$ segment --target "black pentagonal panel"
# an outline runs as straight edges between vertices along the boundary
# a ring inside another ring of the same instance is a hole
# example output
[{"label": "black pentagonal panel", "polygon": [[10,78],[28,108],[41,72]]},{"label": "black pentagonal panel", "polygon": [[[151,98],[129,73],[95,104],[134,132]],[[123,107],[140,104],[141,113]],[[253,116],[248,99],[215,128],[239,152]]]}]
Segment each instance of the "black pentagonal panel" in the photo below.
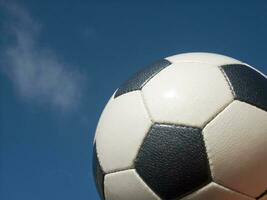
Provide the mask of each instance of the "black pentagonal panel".
[{"label": "black pentagonal panel", "polygon": [[205,146],[201,130],[197,128],[186,127],[166,124],[154,124],[151,128],[141,147],[135,162],[135,167],[138,173],[151,189],[160,196],[163,200],[169,200],[181,198],[207,184],[211,181],[211,175]]},{"label": "black pentagonal panel", "polygon": [[148,66],[141,71],[137,73],[128,80],[122,84],[120,88],[117,91],[115,95],[115,97],[117,97],[121,95],[135,90],[139,90],[152,78],[163,69],[171,64],[168,60],[164,59],[162,59]]},{"label": "black pentagonal panel", "polygon": [[267,79],[263,75],[249,67],[245,65],[237,64],[230,64],[232,65],[227,65],[221,66],[221,68],[227,77],[230,85],[232,88],[236,99],[249,103],[267,111]]},{"label": "black pentagonal panel", "polygon": [[104,194],[104,174],[99,162],[97,155],[96,149],[96,145],[94,145],[93,152],[93,162],[92,160],[93,168],[93,173],[95,181],[96,186],[99,194],[102,200],[104,200],[105,199]]}]

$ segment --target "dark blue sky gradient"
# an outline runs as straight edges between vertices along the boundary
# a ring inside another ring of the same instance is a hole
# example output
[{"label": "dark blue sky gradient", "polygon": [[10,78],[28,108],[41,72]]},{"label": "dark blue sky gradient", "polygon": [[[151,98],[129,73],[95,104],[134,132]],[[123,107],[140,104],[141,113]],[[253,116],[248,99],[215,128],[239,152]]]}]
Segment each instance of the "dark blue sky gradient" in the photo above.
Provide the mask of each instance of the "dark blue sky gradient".
[{"label": "dark blue sky gradient", "polygon": [[[0,196],[0,200],[16,200],[20,199],[35,200],[71,200],[98,199],[91,173],[91,164],[92,142],[95,129],[98,119],[105,104],[109,97],[122,81],[145,65],[161,58],[178,53],[201,51],[225,54],[241,60],[255,66],[266,74],[267,70],[267,1],[193,1],[188,0],[178,1],[75,1],[60,1],[48,0],[44,1],[20,0],[18,4],[28,11],[34,20],[42,25],[38,46],[52,49],[65,62],[80,70],[86,78],[83,94],[80,104],[75,110],[63,112],[55,109],[47,105],[26,101],[17,94],[14,86],[6,74],[0,72]],[[4,49],[7,44],[4,27],[0,25],[0,48]],[[0,14],[1,25],[5,19],[4,15]]]}]

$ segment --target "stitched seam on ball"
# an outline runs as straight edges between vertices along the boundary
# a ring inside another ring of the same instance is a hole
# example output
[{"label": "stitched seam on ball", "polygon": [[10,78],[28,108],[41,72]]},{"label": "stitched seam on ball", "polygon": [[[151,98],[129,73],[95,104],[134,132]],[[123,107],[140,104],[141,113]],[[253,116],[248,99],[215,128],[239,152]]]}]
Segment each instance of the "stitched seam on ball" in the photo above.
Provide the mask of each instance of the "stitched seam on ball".
[{"label": "stitched seam on ball", "polygon": [[[146,132],[146,133],[143,138],[141,142],[140,143],[138,150],[138,151],[135,158],[133,162],[133,166],[135,169],[135,166],[139,152],[140,152],[145,141],[149,134],[148,134],[153,126],[155,122],[154,121],[152,118],[152,117],[147,104],[145,100],[144,95],[142,90],[140,90],[141,98],[141,100],[143,104],[147,114],[148,114],[148,118],[149,118],[152,124],[150,126]],[[136,172],[138,173],[137,170]]]},{"label": "stitched seam on ball", "polygon": [[161,59],[167,61],[168,65],[164,66],[164,67],[157,70],[151,75],[153,76],[151,76],[146,80],[144,80],[146,81],[141,84],[143,85],[141,85],[139,90],[140,90],[150,81],[162,71],[167,68],[171,65],[172,65],[172,62],[168,60],[165,59],[165,58]]},{"label": "stitched seam on ball", "polygon": [[208,146],[208,142],[205,135],[205,128],[216,118],[225,110],[235,101],[233,99],[231,102],[226,105],[223,109],[213,116],[211,120],[206,124],[203,126],[202,131],[202,132],[204,143],[206,150],[207,156],[209,163],[210,168],[211,176],[214,180],[215,177],[214,172],[214,166],[212,160],[211,150]]},{"label": "stitched seam on ball", "polygon": [[250,198],[254,199],[256,198],[249,195],[239,191],[237,191],[234,189],[224,185],[215,181],[213,181],[214,183],[223,188],[227,190],[229,190],[233,192],[244,196]]},{"label": "stitched seam on ball", "polygon": [[[172,65],[172,62],[164,58],[160,60],[158,60],[162,62],[163,61],[167,62],[167,65],[162,67],[163,68],[160,68],[155,71],[154,70],[154,74],[153,72],[152,75],[145,80],[139,87],[140,88],[130,89],[128,88],[126,91],[121,94],[117,95],[117,91],[116,90],[115,97],[115,98],[120,97],[118,96],[124,95],[130,92],[137,91],[141,90],[146,84],[158,74],[165,69],[171,65]],[[136,75],[138,72],[137,70]],[[117,90],[120,90],[120,86],[119,89]]]},{"label": "stitched seam on ball", "polygon": [[176,124],[165,122],[154,122],[153,126],[154,125],[166,126],[177,127],[184,129],[195,130],[201,130],[201,128],[192,126],[187,126],[182,124],[180,125],[181,124]]},{"label": "stitched seam on ball", "polygon": [[[178,127],[182,129],[195,130],[201,130],[201,128],[197,127],[188,126],[184,125],[181,125],[169,123],[165,123],[155,122],[153,125],[153,126],[158,125],[163,126],[174,127]],[[205,182],[193,190],[193,191],[194,193],[195,192],[209,184],[209,183],[213,181],[212,180],[211,170],[209,170],[209,179]],[[177,199],[181,199],[191,194],[192,192],[192,191],[190,191],[186,193],[179,196],[180,197],[174,198]],[[207,153],[206,147],[203,134],[201,132],[202,136],[202,139],[204,143],[205,147],[206,155]],[[207,154],[208,164],[207,162],[208,167],[210,166],[209,161],[208,155]],[[154,191],[152,191],[160,197],[162,198],[161,195],[160,195]]]},{"label": "stitched seam on ball", "polygon": [[[146,189],[147,190],[151,193],[152,193],[153,196],[156,196],[157,199],[160,200],[159,196],[160,198],[159,194],[158,194],[150,188],[149,187],[146,183],[134,168],[128,168],[130,169],[118,170],[111,172],[110,172],[105,175],[109,175],[118,173],[128,171],[134,170],[134,171],[136,174],[139,180],[140,179],[144,184],[144,186]],[[104,182],[105,184],[105,180],[104,178]]]},{"label": "stitched seam on ball", "polygon": [[226,80],[231,92],[234,97],[235,98],[236,98],[236,94],[232,85],[227,75],[221,66],[219,66],[219,68],[223,75],[225,79]]},{"label": "stitched seam on ball", "polygon": [[208,160],[210,171],[211,178],[214,179],[214,172],[213,161],[212,163],[210,148],[209,150],[207,140],[203,131],[202,129],[202,135],[204,142],[206,152]]},{"label": "stitched seam on ball", "polygon": [[263,112],[267,112],[267,110],[263,109],[264,108],[259,107],[256,105],[252,104],[249,102],[245,101],[241,99],[237,99],[233,100],[236,101],[247,104],[250,106],[254,107],[254,108],[259,110]]},{"label": "stitched seam on ball", "polygon": [[138,173],[136,169],[134,169],[135,172],[140,180],[144,183],[144,187],[148,189],[147,190],[151,193],[152,193],[153,196],[157,196],[155,197],[159,200],[161,200],[160,195],[154,191],[153,192],[152,188],[149,187],[145,181],[144,179],[143,181],[143,179]]},{"label": "stitched seam on ball", "polygon": [[132,167],[126,168],[122,168],[114,170],[112,170],[106,173],[106,175],[108,175],[121,172],[125,171],[132,170],[134,169],[133,165]]},{"label": "stitched seam on ball", "polygon": [[140,90],[141,98],[142,98],[142,102],[144,105],[146,111],[150,120],[152,123],[153,125],[154,121],[151,114],[146,101],[142,90]]},{"label": "stitched seam on ball", "polygon": [[229,105],[230,105],[235,101],[237,100],[233,99],[230,101],[230,102],[225,105],[216,113],[209,119],[203,124],[202,129],[204,130],[205,127],[209,125],[208,124],[212,122],[217,116],[225,110],[226,110]]},{"label": "stitched seam on ball", "polygon": [[[210,148],[206,147],[208,146],[207,142],[208,143],[204,133],[205,133],[205,128],[215,119],[220,115],[222,114],[224,110],[230,106],[233,102],[238,101],[240,100],[234,100],[228,104],[223,110],[215,115],[214,116],[212,120],[204,126],[202,132],[205,143],[206,148],[209,162],[210,162],[210,167],[212,175],[213,181],[215,183],[221,186],[222,187],[223,187],[232,191],[243,195],[248,197],[251,198],[255,199],[255,197],[250,196],[246,194],[235,190],[231,188],[227,187],[222,184],[221,185],[221,181],[222,183],[223,181],[217,178],[216,177],[216,182],[215,179],[215,175],[213,171],[214,167],[214,163],[213,165],[211,157],[213,156],[209,154],[211,154],[210,152]],[[247,102],[242,102],[244,103],[246,103]],[[257,108],[256,105],[255,107]],[[243,101],[239,101],[241,102]],[[218,183],[219,181],[220,183]]]},{"label": "stitched seam on ball", "polygon": [[138,150],[138,151],[135,158],[133,163],[133,167],[135,167],[135,164],[139,153],[143,145],[145,140],[148,136],[148,134],[152,127],[155,122],[154,121],[152,118],[152,116],[149,109],[145,99],[144,96],[143,92],[144,91],[140,90],[141,98],[142,104],[143,102],[144,107],[149,119],[150,119],[151,123],[150,127],[147,129],[146,133],[143,138],[141,142],[140,143]]}]

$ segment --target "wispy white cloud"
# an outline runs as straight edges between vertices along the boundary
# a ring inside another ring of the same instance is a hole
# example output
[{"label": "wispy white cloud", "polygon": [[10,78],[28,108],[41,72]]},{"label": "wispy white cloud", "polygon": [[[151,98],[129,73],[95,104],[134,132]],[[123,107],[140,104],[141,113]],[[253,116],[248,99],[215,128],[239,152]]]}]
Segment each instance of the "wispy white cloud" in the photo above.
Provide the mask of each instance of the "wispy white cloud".
[{"label": "wispy white cloud", "polygon": [[6,29],[12,37],[9,45],[5,47],[2,53],[5,63],[2,69],[7,72],[15,87],[21,97],[33,103],[44,103],[60,109],[67,110],[71,109],[79,105],[82,92],[83,78],[80,72],[72,66],[70,66],[57,56],[55,51],[41,47],[38,40],[41,33],[41,25],[34,20],[26,10],[16,4],[4,4],[7,15]]}]

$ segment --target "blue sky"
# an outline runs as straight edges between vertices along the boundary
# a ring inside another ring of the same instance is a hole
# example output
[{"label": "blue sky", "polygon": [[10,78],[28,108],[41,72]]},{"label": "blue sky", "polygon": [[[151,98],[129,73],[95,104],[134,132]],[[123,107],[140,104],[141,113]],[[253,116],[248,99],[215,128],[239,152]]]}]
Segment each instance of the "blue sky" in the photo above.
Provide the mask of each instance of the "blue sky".
[{"label": "blue sky", "polygon": [[267,1],[197,1],[82,1],[47,1],[22,0],[15,2],[0,0],[0,127],[0,200],[13,200],[22,199],[33,200],[62,199],[67,200],[98,199],[92,177],[91,166],[92,141],[98,119],[105,104],[109,97],[122,81],[145,65],[161,58],[178,53],[201,51],[219,53],[234,57],[255,66],[266,74],[267,70],[267,61],[266,57],[267,47]]}]

